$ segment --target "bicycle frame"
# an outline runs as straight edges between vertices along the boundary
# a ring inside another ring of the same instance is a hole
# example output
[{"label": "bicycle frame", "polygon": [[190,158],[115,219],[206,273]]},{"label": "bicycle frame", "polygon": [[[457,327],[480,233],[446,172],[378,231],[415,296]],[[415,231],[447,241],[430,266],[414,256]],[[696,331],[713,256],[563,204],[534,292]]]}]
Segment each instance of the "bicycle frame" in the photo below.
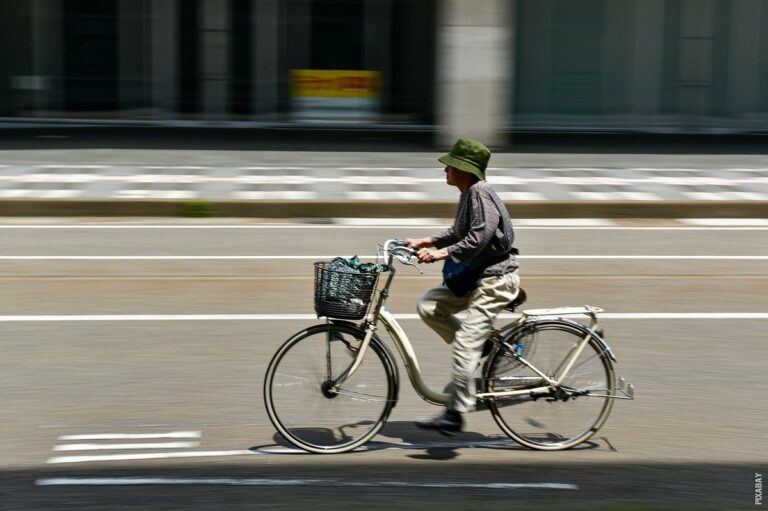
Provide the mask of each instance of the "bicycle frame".
[{"label": "bicycle frame", "polygon": [[366,334],[358,350],[357,356],[350,367],[336,380],[334,388],[338,389],[347,379],[351,377],[361,364],[379,321],[383,324],[396,346],[405,366],[409,378],[414,388],[421,398],[432,404],[439,405],[447,405],[449,395],[435,391],[427,386],[422,377],[416,354],[408,337],[394,317],[384,305],[389,295],[389,289],[396,273],[396,267],[390,266],[385,285],[380,289],[372,307],[372,311],[366,318],[364,324]]},{"label": "bicycle frame", "polygon": [[[532,310],[524,311],[519,319],[493,332],[490,339],[502,349],[507,349],[517,360],[547,382],[547,386],[511,391],[484,393],[478,393],[477,397],[481,399],[500,397],[507,397],[519,395],[541,395],[551,393],[551,388],[559,388],[561,384],[568,376],[573,368],[576,361],[599,327],[597,317],[597,313],[603,310],[598,308],[586,306],[582,308],[567,308]],[[560,318],[564,315],[585,315],[590,316],[590,325],[586,327],[587,333],[579,342],[574,344],[554,372],[559,375],[559,379],[555,379],[544,373],[523,357],[515,353],[509,348],[505,347],[501,338],[503,334],[510,332],[532,318],[551,317]],[[614,358],[609,348],[605,347],[610,356]],[[561,372],[560,369],[565,366]]]},{"label": "bicycle frame", "polygon": [[[437,405],[447,405],[450,395],[432,390],[424,381],[413,346],[404,330],[385,306],[389,293],[389,289],[396,273],[395,265],[389,264],[389,271],[385,285],[381,287],[368,315],[363,323],[366,333],[353,363],[336,381],[334,386],[337,390],[346,380],[350,378],[361,364],[379,322],[383,324],[398,350],[405,366],[409,379],[418,395],[427,402]],[[572,346],[560,367],[565,366],[559,380],[564,380],[571,372],[576,361],[599,327],[596,314],[603,309],[586,306],[582,308],[566,308],[531,310],[524,311],[519,318],[492,332],[490,338],[499,348],[507,350],[519,361],[544,380],[548,385],[528,389],[496,392],[478,393],[476,398],[483,399],[521,395],[544,395],[551,394],[553,388],[561,387],[560,381],[545,374],[527,360],[510,349],[502,340],[503,335],[522,325],[531,318],[552,317],[560,317],[564,315],[586,315],[590,317],[590,325],[586,327],[587,333],[580,341]],[[615,360],[610,348],[604,345],[604,349]]]}]

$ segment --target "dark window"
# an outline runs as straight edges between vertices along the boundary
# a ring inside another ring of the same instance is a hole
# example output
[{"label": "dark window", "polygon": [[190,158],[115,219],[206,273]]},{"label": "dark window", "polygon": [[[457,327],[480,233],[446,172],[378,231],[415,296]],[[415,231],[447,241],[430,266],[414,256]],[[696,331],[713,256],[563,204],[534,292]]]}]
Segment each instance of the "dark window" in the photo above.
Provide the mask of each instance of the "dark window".
[{"label": "dark window", "polygon": [[73,111],[106,111],[115,110],[117,106],[117,59],[116,36],[116,6],[114,1],[106,0],[65,0],[63,4],[64,22],[64,81],[65,109]]},{"label": "dark window", "polygon": [[251,0],[231,0],[231,11],[232,29],[230,33],[231,39],[230,67],[231,71],[230,94],[231,98],[230,109],[231,113],[242,114],[251,114],[251,81],[250,77],[251,71]]},{"label": "dark window", "polygon": [[435,35],[436,31],[435,21],[436,2],[432,0],[421,0],[417,3],[406,0],[394,0],[392,6],[392,21],[391,30],[392,52],[391,101],[389,112],[395,114],[405,114],[410,116],[412,122],[427,124],[434,123],[434,90]]},{"label": "dark window", "polygon": [[552,112],[568,114],[592,114],[599,111],[601,103],[603,72],[603,2],[599,0],[583,0],[579,2],[568,0],[558,0],[554,5],[553,15],[552,42],[556,49],[553,55],[551,80],[552,86]]},{"label": "dark window", "polygon": [[179,0],[179,46],[178,53],[179,57],[178,98],[178,110],[182,113],[197,113],[199,109],[199,58],[199,4],[198,0]]},{"label": "dark window", "polygon": [[362,0],[313,0],[311,13],[312,53],[311,61],[313,69],[327,69],[356,70],[363,69],[363,48],[364,4]]}]

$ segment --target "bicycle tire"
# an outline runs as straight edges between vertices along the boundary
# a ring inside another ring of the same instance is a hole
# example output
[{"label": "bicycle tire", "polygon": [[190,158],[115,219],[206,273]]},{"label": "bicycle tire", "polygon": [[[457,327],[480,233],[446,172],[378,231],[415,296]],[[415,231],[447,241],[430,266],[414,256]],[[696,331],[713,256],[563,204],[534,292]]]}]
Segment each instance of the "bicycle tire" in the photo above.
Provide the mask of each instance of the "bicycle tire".
[{"label": "bicycle tire", "polygon": [[548,376],[558,379],[566,354],[579,341],[588,335],[592,336],[562,384],[564,388],[575,393],[568,399],[564,393],[536,397],[526,394],[502,398],[488,398],[488,408],[494,419],[505,434],[522,445],[536,450],[560,450],[572,448],[586,441],[600,429],[610,414],[614,400],[610,396],[615,395],[616,384],[611,355],[607,347],[597,335],[579,323],[564,319],[528,321],[507,335],[503,341],[508,350],[500,349],[488,359],[484,369],[485,392],[516,390],[546,386],[546,381],[510,354],[516,344],[523,357]]},{"label": "bicycle tire", "polygon": [[373,353],[366,353],[362,363],[354,374],[342,385],[341,392],[335,393],[324,387],[326,381],[337,378],[349,368],[365,335],[365,331],[357,325],[345,322],[335,322],[314,326],[298,332],[284,342],[273,357],[266,372],[264,384],[264,401],[269,418],[276,429],[288,442],[304,450],[315,453],[340,453],[352,450],[366,443],[382,428],[397,400],[399,382],[397,369],[393,356],[378,336],[374,335],[368,348]]}]

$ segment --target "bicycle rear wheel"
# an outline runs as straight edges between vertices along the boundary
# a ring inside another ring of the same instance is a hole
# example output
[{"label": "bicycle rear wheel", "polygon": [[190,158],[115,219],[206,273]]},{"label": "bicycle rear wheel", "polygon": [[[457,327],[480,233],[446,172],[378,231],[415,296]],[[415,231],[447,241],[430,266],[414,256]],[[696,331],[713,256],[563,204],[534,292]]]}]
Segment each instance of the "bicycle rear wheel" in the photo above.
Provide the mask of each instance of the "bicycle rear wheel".
[{"label": "bicycle rear wheel", "polygon": [[307,451],[318,453],[337,453],[349,451],[365,443],[379,431],[386,421],[397,399],[398,381],[397,370],[390,352],[377,336],[373,337],[361,364],[355,372],[336,392],[332,384],[351,367],[366,332],[352,324],[331,324],[317,325],[297,333],[283,344],[274,356],[268,367],[264,384],[264,399],[269,417],[275,427],[289,442]]},{"label": "bicycle rear wheel", "polygon": [[[508,346],[516,346],[523,358],[549,377],[560,381],[562,392],[553,391],[548,395],[534,396],[527,394],[489,399],[489,409],[500,428],[514,440],[527,447],[542,450],[558,450],[571,448],[587,440],[603,425],[613,407],[613,399],[609,397],[615,395],[615,376],[609,353],[601,343],[591,338],[581,352],[565,378],[561,379],[568,356],[590,332],[582,325],[566,319],[526,323],[511,333],[505,341]],[[505,350],[499,350],[487,363],[484,373],[487,393],[530,389],[547,385],[546,381]]]}]

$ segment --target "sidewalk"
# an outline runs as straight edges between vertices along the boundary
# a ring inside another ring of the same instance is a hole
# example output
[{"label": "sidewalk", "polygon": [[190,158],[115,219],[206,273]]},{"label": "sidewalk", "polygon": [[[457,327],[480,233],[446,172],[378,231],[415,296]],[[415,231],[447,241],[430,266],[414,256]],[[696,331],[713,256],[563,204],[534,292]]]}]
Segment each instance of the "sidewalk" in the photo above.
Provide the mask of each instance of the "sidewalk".
[{"label": "sidewalk", "polygon": [[[396,133],[395,138],[356,131],[315,133],[257,133],[250,130],[84,129],[0,130],[0,216],[236,216],[269,218],[386,217],[452,218],[457,196],[456,190],[444,184],[444,175],[436,158],[445,152],[429,147],[425,133]],[[762,138],[732,138],[703,148],[699,154],[681,153],[693,139],[677,145],[637,147],[642,138],[628,137],[602,147],[578,146],[594,152],[568,152],[579,137],[542,138],[527,151],[495,152],[487,175],[516,218],[562,218],[585,217],[614,218],[768,217],[768,158],[762,154]],[[619,149],[635,150],[624,154]]]}]

